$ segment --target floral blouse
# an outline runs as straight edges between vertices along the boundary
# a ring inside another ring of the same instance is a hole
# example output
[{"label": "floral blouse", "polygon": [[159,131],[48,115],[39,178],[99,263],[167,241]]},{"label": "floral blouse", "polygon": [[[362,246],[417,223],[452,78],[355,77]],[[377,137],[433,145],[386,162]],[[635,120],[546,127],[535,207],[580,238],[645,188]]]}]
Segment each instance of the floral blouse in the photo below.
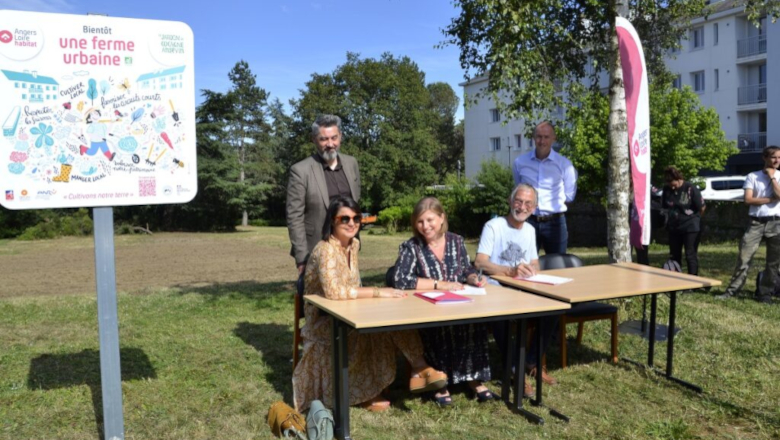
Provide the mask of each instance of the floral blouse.
[{"label": "floral blouse", "polygon": [[466,283],[466,278],[476,270],[472,267],[462,236],[448,232],[445,235],[445,247],[443,261],[439,260],[424,241],[414,237],[401,244],[399,248],[399,256],[396,262],[396,270],[394,278],[394,287],[401,289],[416,289],[418,278],[426,278],[444,281]]}]

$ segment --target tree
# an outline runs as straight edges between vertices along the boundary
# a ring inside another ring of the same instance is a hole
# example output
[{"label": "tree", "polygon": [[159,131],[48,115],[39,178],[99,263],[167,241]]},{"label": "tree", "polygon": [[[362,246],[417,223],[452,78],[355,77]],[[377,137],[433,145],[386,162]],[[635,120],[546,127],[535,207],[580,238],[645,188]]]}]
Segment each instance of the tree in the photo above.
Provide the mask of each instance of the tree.
[{"label": "tree", "polygon": [[94,106],[94,99],[98,96],[98,92],[96,80],[91,78],[88,81],[88,88],[86,93],[87,97],[91,100],[91,105]]},{"label": "tree", "polygon": [[460,99],[448,83],[438,82],[426,85],[430,98],[430,103],[434,119],[433,124],[440,146],[440,150],[436,152],[434,162],[438,176],[444,176],[458,171],[458,161],[464,162],[464,150],[463,137],[459,136],[458,129],[455,119],[455,114],[460,103]]},{"label": "tree", "polygon": [[[676,166],[686,176],[696,176],[702,169],[718,170],[724,167],[729,156],[738,152],[732,141],[727,140],[720,126],[718,114],[711,108],[704,108],[701,104],[698,95],[688,87],[678,90],[665,83],[656,82],[650,85],[650,126],[652,178],[657,183],[663,182],[663,170],[670,165]],[[604,202],[606,197],[607,170],[603,167],[608,157],[608,130],[609,98],[598,92],[588,91],[579,96],[580,106],[570,109],[567,115],[568,124],[559,131],[559,139],[563,145],[566,156],[570,158],[579,172],[578,187],[578,198],[584,198],[596,202]]]},{"label": "tree", "polygon": [[292,117],[286,114],[282,103],[277,97],[269,105],[268,112],[270,119],[270,127],[269,146],[274,158],[274,175],[278,177],[275,179],[274,188],[270,193],[267,199],[265,217],[275,221],[285,219],[286,184],[290,167],[297,161],[294,134],[293,130],[295,122]]},{"label": "tree", "polygon": [[[607,195],[609,251],[611,261],[629,261],[628,230],[628,145],[624,95],[615,30],[615,17],[621,14],[630,20],[641,37],[648,69],[652,77],[668,77],[664,63],[668,50],[679,45],[679,41],[687,31],[691,18],[707,14],[703,0],[611,0],[607,3],[589,0],[540,0],[533,2],[521,0],[456,0],[455,5],[461,7],[461,12],[443,32],[447,38],[443,43],[459,46],[461,66],[466,70],[466,77],[488,76],[488,87],[476,97],[492,96],[502,113],[510,118],[523,118],[529,126],[536,120],[549,117],[551,110],[560,104],[572,109],[573,103],[565,100],[586,77],[590,77],[592,86],[596,88],[599,72],[609,71],[611,104],[609,128],[611,147]],[[777,18],[779,0],[745,0],[746,10],[757,11],[752,17],[765,13]]]},{"label": "tree", "polygon": [[231,146],[235,151],[238,170],[238,182],[242,184],[242,190],[234,195],[235,200],[242,208],[242,225],[247,226],[250,211],[259,214],[263,206],[262,202],[272,187],[273,167],[274,160],[268,146],[269,126],[266,117],[268,93],[257,85],[255,76],[251,71],[246,61],[238,61],[228,75],[233,85],[227,93],[218,93],[207,90],[203,93],[206,100],[203,105],[204,111],[208,111],[207,120],[219,125],[220,133],[212,133],[218,140]]},{"label": "tree", "polygon": [[342,119],[344,139],[341,148],[343,152],[357,156],[360,166],[363,185],[360,204],[374,212],[391,205],[402,196],[436,182],[438,177],[433,164],[441,147],[436,135],[436,123],[439,119],[433,108],[423,72],[407,57],[397,58],[387,53],[376,59],[361,59],[358,54],[348,52],[346,62],[330,74],[313,74],[300,98],[292,102],[294,109],[297,159],[301,159],[313,151],[310,139],[310,125],[320,113],[338,114]]}]

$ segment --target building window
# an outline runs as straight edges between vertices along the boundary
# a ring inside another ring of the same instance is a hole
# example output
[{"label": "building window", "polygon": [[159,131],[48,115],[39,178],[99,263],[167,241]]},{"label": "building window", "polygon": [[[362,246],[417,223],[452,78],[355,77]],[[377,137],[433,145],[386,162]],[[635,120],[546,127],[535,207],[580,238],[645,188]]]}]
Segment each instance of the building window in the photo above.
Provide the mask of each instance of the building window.
[{"label": "building window", "polygon": [[46,86],[46,90],[49,91],[50,90],[50,86]]},{"label": "building window", "polygon": [[515,139],[516,149],[522,149],[523,136],[521,135],[515,135]]},{"label": "building window", "polygon": [[717,46],[719,41],[718,23],[714,23],[713,26],[713,45]]},{"label": "building window", "polygon": [[691,80],[693,87],[694,91],[698,93],[703,93],[705,90],[705,76],[704,71],[698,71],[700,72],[695,72],[691,74]]},{"label": "building window", "polygon": [[691,30],[691,34],[690,38],[691,42],[691,50],[700,49],[704,47],[704,27],[698,27]]},{"label": "building window", "polygon": [[15,84],[15,88],[19,88],[19,83],[17,82],[13,83]]},{"label": "building window", "polygon": [[680,90],[682,89],[681,75],[676,75],[676,76],[673,81],[673,88]]},{"label": "building window", "polygon": [[22,94],[22,99],[27,99],[27,95],[26,94]]},{"label": "building window", "polygon": [[491,151],[500,151],[501,147],[500,137],[492,137],[494,138],[490,138],[490,147]]},{"label": "building window", "polygon": [[490,121],[493,122],[499,122],[500,118],[500,115],[499,110],[494,108],[490,110]]},{"label": "building window", "polygon": [[716,92],[719,88],[719,69],[714,69],[714,90],[716,90]]},{"label": "building window", "polygon": [[23,82],[22,87],[26,89],[27,88],[27,84],[25,82],[24,84]]}]

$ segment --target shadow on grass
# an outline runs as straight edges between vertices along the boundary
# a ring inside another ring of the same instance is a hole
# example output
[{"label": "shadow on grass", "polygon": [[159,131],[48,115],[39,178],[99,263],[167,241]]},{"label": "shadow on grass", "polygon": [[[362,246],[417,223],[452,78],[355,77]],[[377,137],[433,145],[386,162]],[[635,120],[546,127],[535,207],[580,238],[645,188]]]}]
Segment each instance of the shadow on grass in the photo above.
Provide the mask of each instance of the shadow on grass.
[{"label": "shadow on grass", "polygon": [[[77,353],[55,354],[43,354],[31,360],[28,377],[27,387],[32,390],[48,390],[85,385],[90,389],[96,424],[99,438],[103,438],[103,412],[100,361],[100,354],[98,350],[87,349]],[[150,379],[156,379],[156,373],[147,355],[143,350],[136,348],[120,348],[120,367],[123,381]]]},{"label": "shadow on grass", "polygon": [[283,399],[287,402],[292,402],[292,391],[291,387],[292,371],[292,365],[290,361],[292,354],[292,333],[288,326],[277,324],[259,324],[247,322],[240,322],[232,332],[247,344],[256,349],[261,355],[268,368],[265,379],[278,392],[283,395]]}]

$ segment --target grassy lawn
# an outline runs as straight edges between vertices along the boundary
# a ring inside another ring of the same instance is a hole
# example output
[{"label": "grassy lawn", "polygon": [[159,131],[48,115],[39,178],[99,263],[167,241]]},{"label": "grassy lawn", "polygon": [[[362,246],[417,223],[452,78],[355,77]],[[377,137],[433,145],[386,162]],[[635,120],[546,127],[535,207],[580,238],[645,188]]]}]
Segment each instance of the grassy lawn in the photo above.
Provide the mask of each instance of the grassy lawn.
[{"label": "grassy lawn", "polygon": [[[295,274],[284,228],[250,228],[238,234],[164,234],[116,238],[125,429],[127,439],[272,439],[265,417],[272,402],[282,399],[291,404],[292,284]],[[454,407],[444,411],[405,392],[402,377],[389,390],[395,406],[388,412],[377,415],[358,408],[351,411],[354,439],[501,439],[505,438],[622,439],[779,439],[780,429],[780,301],[768,306],[742,297],[723,302],[712,299],[712,292],[680,295],[677,324],[682,329],[675,341],[675,374],[705,388],[701,396],[627,363],[608,364],[609,330],[607,321],[587,323],[582,347],[569,340],[569,368],[560,370],[557,343],[548,356],[549,369],[561,384],[545,388],[545,402],[573,418],[568,425],[552,417],[543,409],[530,407],[548,421],[544,426],[531,425],[499,403],[480,405],[455,390]],[[89,289],[30,294],[20,288],[0,294],[0,439],[98,439],[102,417],[95,293]],[[14,271],[15,281],[38,293],[37,283],[51,282],[48,265],[40,256],[52,251],[72,253],[92,247],[92,238],[68,239],[43,242],[0,241],[0,266],[5,274],[12,261],[39,261],[36,267],[19,266]],[[403,235],[391,236],[364,234],[361,264],[365,285],[383,284],[385,269],[393,263]],[[703,246],[700,252],[701,275],[727,282],[736,259],[736,243]],[[150,260],[144,249],[171,250],[175,255],[175,282],[164,283],[169,273],[130,259]],[[646,361],[647,342],[635,336],[620,335],[620,356]],[[642,299],[619,300],[620,321],[641,318]],[[589,264],[606,262],[606,249],[571,249]],[[70,278],[94,278],[92,259],[85,264],[68,268]],[[668,252],[664,246],[651,247],[652,264],[660,267]],[[666,343],[656,344],[656,366],[665,366]],[[660,295],[660,322],[668,318],[668,298]],[[752,295],[756,270],[752,270],[744,295]],[[494,352],[494,376],[499,377],[499,356]],[[214,258],[191,249],[213,249]],[[125,279],[118,271],[132,268]],[[217,249],[239,249],[235,255]],[[477,243],[468,244],[473,258]],[[763,250],[756,263],[763,265]],[[24,269],[34,274],[24,279]],[[235,274],[238,266],[246,275]]]}]

